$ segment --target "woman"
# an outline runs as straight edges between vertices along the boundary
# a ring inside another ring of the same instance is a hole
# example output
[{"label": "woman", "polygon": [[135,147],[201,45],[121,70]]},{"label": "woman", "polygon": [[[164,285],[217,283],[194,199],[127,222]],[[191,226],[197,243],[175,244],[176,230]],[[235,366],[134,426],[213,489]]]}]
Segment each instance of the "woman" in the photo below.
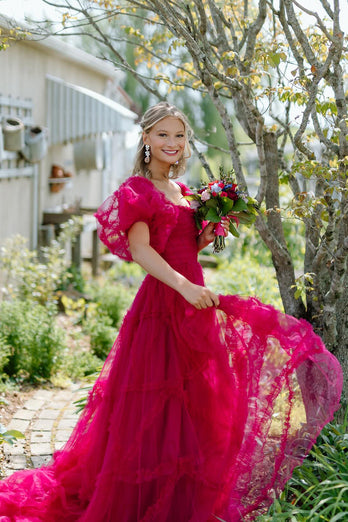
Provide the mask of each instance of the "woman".
[{"label": "woman", "polygon": [[62,451],[56,453],[51,464],[41,469],[16,473],[0,485],[0,522],[18,521],[145,522],[205,522],[220,519],[228,521],[251,520],[265,510],[310,449],[320,430],[331,418],[338,406],[343,378],[338,362],[325,348],[308,323],[282,314],[252,298],[246,299],[236,296],[218,296],[204,286],[201,268],[197,261],[197,252],[214,239],[213,225],[209,223],[199,235],[192,210],[185,199],[186,187],[172,180],[183,172],[189,151],[190,128],[184,115],[167,103],[160,103],[146,112],[133,175],[101,206],[96,215],[101,240],[122,259],[139,263],[148,273],[123,323],[114,345],[89,398],[88,403],[70,439]]}]

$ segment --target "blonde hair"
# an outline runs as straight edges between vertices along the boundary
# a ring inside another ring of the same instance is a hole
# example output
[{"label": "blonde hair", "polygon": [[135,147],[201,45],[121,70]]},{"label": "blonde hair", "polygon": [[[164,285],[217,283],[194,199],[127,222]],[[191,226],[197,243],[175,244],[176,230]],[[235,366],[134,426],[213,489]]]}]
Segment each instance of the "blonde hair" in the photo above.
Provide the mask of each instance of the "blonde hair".
[{"label": "blonde hair", "polygon": [[[170,176],[172,178],[176,178],[180,176],[184,173],[186,165],[186,159],[191,156],[191,151],[189,141],[193,134],[192,130],[185,115],[177,108],[167,102],[160,102],[147,110],[143,116],[140,125],[143,132],[149,133],[155,124],[167,117],[175,117],[183,123],[185,131],[186,141],[183,155],[177,163],[172,166]],[[148,166],[144,161],[145,157],[145,146],[143,140],[143,136],[140,136],[137,149],[133,171],[133,174],[141,175],[145,177],[151,177],[151,173]]]}]

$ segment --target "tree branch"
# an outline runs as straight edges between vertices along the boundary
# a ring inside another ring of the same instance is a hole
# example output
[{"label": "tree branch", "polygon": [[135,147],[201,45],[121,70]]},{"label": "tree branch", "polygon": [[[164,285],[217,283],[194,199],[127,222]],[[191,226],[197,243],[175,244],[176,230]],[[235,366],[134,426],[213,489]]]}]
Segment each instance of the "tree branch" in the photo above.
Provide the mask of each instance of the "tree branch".
[{"label": "tree branch", "polygon": [[314,53],[306,36],[299,23],[293,8],[293,0],[281,0],[285,5],[286,10],[288,18],[288,22],[292,28],[295,34],[297,39],[303,50],[305,56],[308,62],[318,68],[318,61]]},{"label": "tree branch", "polygon": [[266,0],[259,0],[258,7],[259,7],[258,14],[256,19],[250,26],[248,32],[246,48],[245,54],[244,61],[251,62],[255,51],[255,45],[257,36],[263,26],[266,19],[267,12],[266,7],[267,3]]},{"label": "tree branch", "polygon": [[332,41],[332,38],[329,32],[326,28],[317,12],[312,11],[308,9],[303,6],[298,2],[296,0],[292,0],[292,2],[304,12],[311,16],[315,17],[317,21],[317,23],[319,27],[325,35],[329,41]]}]

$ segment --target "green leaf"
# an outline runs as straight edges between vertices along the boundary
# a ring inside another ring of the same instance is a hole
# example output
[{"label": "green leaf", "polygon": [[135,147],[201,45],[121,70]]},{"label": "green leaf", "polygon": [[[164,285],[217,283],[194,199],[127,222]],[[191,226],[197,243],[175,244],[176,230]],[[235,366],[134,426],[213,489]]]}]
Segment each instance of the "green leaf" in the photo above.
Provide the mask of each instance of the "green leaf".
[{"label": "green leaf", "polygon": [[3,435],[5,435],[16,438],[23,438],[25,437],[24,434],[17,430],[9,430]]},{"label": "green leaf", "polygon": [[234,205],[234,201],[227,197],[223,197],[221,198],[222,202],[221,211],[222,211],[222,215],[227,215]]},{"label": "green leaf", "polygon": [[186,200],[191,201],[195,200],[200,201],[200,200],[199,196],[198,196],[194,194],[189,194],[191,195],[186,195],[185,198]]},{"label": "green leaf", "polygon": [[235,237],[239,237],[240,235],[237,229],[233,223],[234,222],[230,221],[229,228],[230,233]]},{"label": "green leaf", "polygon": [[206,207],[211,208],[217,208],[218,204],[218,203],[217,199],[213,198],[208,200],[205,202]]},{"label": "green leaf", "polygon": [[206,219],[211,222],[218,223],[219,223],[221,219],[220,217],[214,208],[210,208],[206,215]]},{"label": "green leaf", "polygon": [[268,57],[268,61],[271,66],[275,66],[274,67],[279,65],[281,57],[280,58],[280,54],[276,53],[270,53]]},{"label": "green leaf", "polygon": [[242,212],[240,213],[236,213],[236,216],[239,220],[241,224],[251,225],[255,220],[255,215]]},{"label": "green leaf", "polygon": [[235,203],[234,201],[233,207],[233,211],[245,211],[248,209],[247,204],[244,200],[240,198]]}]

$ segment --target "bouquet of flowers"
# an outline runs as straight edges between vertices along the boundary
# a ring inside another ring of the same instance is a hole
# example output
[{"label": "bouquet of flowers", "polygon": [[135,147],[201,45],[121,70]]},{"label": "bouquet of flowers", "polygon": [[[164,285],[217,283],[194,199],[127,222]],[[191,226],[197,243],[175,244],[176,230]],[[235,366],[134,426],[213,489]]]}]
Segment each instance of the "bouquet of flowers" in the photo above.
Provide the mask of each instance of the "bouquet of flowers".
[{"label": "bouquet of flowers", "polygon": [[225,248],[225,237],[227,234],[221,224],[221,221],[225,218],[230,219],[229,230],[234,237],[239,237],[239,233],[237,229],[240,223],[250,226],[256,219],[258,205],[256,200],[252,198],[246,193],[238,189],[234,176],[233,169],[226,174],[220,166],[220,179],[208,183],[208,185],[202,187],[197,191],[185,196],[190,202],[190,207],[195,209],[195,218],[198,228],[201,230],[205,221],[216,223],[214,230],[215,234],[214,247],[214,252],[217,253],[221,251]]}]

